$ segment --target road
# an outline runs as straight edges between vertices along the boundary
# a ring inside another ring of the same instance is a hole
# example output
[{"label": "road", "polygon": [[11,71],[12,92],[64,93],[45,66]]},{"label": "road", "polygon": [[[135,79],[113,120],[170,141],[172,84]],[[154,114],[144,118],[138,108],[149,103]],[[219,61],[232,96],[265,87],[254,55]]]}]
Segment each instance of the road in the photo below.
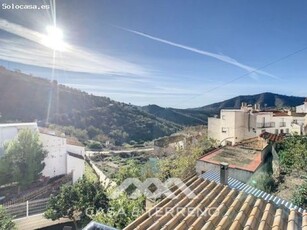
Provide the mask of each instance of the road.
[{"label": "road", "polygon": [[137,149],[133,149],[117,150],[100,151],[86,151],[86,155],[88,156],[92,156],[96,154],[104,154],[109,155],[107,154],[111,155],[113,153],[123,153],[140,152],[149,152],[154,150],[154,148],[141,148],[143,149],[138,148]]}]

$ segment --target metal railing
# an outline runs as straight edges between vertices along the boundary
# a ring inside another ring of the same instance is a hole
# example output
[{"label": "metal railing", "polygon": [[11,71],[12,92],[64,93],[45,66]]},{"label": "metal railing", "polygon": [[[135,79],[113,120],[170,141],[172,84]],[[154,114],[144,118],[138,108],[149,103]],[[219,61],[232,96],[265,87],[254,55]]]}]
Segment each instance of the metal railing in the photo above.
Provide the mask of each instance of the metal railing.
[{"label": "metal railing", "polygon": [[10,215],[15,219],[17,219],[30,216],[33,215],[43,213],[47,210],[47,205],[49,198],[47,198],[43,199],[30,201],[28,201],[21,203],[10,205],[5,205],[4,207],[9,215]]},{"label": "metal railing", "polygon": [[275,127],[275,122],[268,122],[264,123],[257,123],[257,128],[271,128]]},{"label": "metal railing", "polygon": [[282,127],[286,127],[286,122],[280,122],[279,126]]}]

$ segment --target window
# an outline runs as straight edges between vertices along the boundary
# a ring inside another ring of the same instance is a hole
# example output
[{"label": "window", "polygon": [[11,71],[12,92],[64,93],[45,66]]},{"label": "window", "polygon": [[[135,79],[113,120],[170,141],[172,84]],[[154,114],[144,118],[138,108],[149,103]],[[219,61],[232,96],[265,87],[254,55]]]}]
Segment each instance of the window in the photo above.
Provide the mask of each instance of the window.
[{"label": "window", "polygon": [[275,129],[275,134],[278,134],[278,129]]},{"label": "window", "polygon": [[227,133],[227,128],[223,127],[222,129],[222,133]]},{"label": "window", "polygon": [[288,135],[289,132],[289,128],[286,128],[286,132]]}]

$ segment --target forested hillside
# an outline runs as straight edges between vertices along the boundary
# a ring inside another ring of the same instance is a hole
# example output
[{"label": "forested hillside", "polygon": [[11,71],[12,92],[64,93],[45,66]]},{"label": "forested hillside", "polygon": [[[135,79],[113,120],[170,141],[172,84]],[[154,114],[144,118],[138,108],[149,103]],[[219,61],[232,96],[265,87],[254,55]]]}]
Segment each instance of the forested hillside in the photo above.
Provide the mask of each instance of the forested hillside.
[{"label": "forested hillside", "polygon": [[151,140],[158,137],[168,135],[179,130],[181,126],[158,118],[141,110],[136,106],[126,104],[117,102],[105,97],[100,97],[88,94],[59,84],[55,81],[51,82],[47,80],[30,76],[17,72],[11,72],[1,67],[0,74],[0,113],[2,122],[14,121],[22,121],[27,122],[35,120],[52,123],[65,126],[71,126],[89,131],[92,139],[95,135],[103,134],[108,136],[120,143],[132,140],[139,141]]}]

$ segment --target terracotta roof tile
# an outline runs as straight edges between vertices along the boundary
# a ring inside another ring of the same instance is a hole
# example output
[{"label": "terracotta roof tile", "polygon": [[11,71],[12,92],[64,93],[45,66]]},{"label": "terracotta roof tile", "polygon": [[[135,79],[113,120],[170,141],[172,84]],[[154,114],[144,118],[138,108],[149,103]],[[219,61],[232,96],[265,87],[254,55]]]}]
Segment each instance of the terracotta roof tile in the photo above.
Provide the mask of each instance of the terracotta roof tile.
[{"label": "terracotta roof tile", "polygon": [[269,203],[265,206],[265,207],[258,229],[269,229],[271,226],[272,225],[274,216],[273,213],[275,213],[275,208],[273,204]]},{"label": "terracotta roof tile", "polygon": [[299,224],[298,226],[298,224],[297,211],[293,209],[291,209],[290,212],[288,220],[287,228],[290,230],[293,230],[298,229]]},{"label": "terracotta roof tile", "polygon": [[307,230],[307,215],[306,211],[303,213],[293,209],[289,209],[285,206],[281,205],[277,206],[273,201],[268,201],[261,197],[257,197],[244,191],[239,191],[234,188],[201,178],[195,177],[188,180],[186,184],[194,193],[195,197],[189,197],[180,189],[175,190],[175,198],[167,197],[150,210],[135,220],[135,221],[125,228],[127,230],[145,230],[149,229],[154,230],[162,229],[167,230],[181,230],[224,229],[290,229]]},{"label": "terracotta roof tile", "polygon": [[282,209],[277,209],[276,213],[275,214],[273,223],[272,228],[272,229],[276,229],[277,230],[281,229],[283,225],[282,224],[283,221],[282,220],[283,215],[282,211],[283,213]]},{"label": "terracotta roof tile", "polygon": [[259,222],[260,224],[261,213],[262,215],[261,210],[263,210],[264,202],[262,199],[257,199],[257,200],[251,212],[245,225],[244,230],[251,229],[257,229]]},{"label": "terracotta roof tile", "polygon": [[302,228],[303,230],[307,230],[307,211],[305,211],[303,215],[302,222]]}]

